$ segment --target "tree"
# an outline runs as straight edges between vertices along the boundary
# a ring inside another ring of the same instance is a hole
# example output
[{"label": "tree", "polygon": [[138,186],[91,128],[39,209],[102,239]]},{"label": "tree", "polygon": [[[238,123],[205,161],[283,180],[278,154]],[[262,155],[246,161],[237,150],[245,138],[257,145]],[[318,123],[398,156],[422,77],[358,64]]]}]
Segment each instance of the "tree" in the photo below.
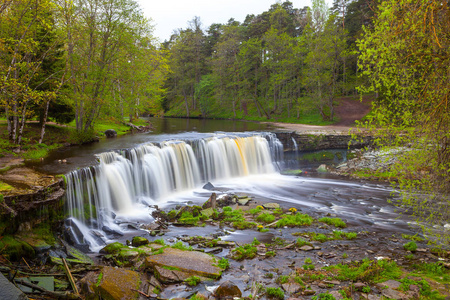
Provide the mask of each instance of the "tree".
[{"label": "tree", "polygon": [[[378,92],[380,96],[375,103],[372,116],[365,125],[377,128],[379,146],[411,146],[407,151],[395,151],[398,162],[391,170],[403,192],[403,203],[412,209],[421,220],[426,220],[439,225],[448,221],[450,202],[447,194],[450,190],[450,106],[448,101],[450,94],[449,68],[450,62],[450,9],[447,3],[435,0],[427,1],[399,1],[387,0],[381,4],[380,11],[372,29],[365,28],[364,37],[356,42],[361,53],[358,64],[369,83],[359,88],[363,93]],[[448,235],[441,240],[450,242]]]}]

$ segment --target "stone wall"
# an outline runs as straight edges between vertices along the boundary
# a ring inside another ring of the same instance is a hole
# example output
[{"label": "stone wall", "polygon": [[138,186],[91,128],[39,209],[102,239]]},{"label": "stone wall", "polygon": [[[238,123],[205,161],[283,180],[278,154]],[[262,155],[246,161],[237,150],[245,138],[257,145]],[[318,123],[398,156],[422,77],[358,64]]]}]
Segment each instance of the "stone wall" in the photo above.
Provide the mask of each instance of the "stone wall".
[{"label": "stone wall", "polygon": [[353,139],[351,135],[335,134],[299,134],[295,132],[279,132],[281,133],[276,133],[277,137],[282,143],[285,151],[294,151],[295,147],[294,140],[297,145],[299,151],[310,151],[332,149],[356,149],[365,147],[371,145],[373,138],[370,136],[360,136],[356,139]]}]

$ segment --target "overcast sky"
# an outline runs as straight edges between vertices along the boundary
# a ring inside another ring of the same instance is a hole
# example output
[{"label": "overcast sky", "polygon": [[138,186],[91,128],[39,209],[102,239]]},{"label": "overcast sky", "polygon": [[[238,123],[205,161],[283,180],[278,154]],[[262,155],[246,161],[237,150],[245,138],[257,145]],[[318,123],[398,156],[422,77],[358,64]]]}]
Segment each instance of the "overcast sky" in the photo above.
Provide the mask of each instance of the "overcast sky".
[{"label": "overcast sky", "polygon": [[[195,16],[199,16],[203,25],[203,29],[207,29],[212,23],[226,23],[231,17],[238,21],[243,22],[247,14],[259,14],[269,9],[271,5],[277,2],[276,0],[138,0],[144,12],[145,16],[151,18],[155,27],[154,35],[159,38],[161,42],[169,38],[173,31],[178,28],[188,28],[188,21],[192,20]],[[312,5],[310,0],[290,0],[293,4],[294,8],[301,8]],[[327,0],[328,5],[331,6],[332,0]]]}]

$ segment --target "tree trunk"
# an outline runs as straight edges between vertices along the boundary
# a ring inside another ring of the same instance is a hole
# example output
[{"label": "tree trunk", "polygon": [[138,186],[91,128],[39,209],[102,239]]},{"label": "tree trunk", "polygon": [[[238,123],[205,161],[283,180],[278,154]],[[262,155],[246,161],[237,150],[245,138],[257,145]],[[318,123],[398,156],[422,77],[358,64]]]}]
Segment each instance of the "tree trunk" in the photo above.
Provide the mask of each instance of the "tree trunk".
[{"label": "tree trunk", "polygon": [[45,128],[47,120],[48,114],[48,112],[50,100],[48,100],[45,106],[45,107],[43,115],[40,133],[40,137],[38,142],[39,144],[43,142],[43,138],[45,133]]}]

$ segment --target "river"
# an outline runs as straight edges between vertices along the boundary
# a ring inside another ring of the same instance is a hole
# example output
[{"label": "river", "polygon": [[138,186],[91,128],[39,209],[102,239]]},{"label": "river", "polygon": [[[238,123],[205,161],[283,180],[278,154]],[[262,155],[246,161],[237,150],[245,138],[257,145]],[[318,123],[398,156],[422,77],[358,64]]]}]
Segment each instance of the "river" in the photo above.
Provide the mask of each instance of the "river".
[{"label": "river", "polygon": [[[395,195],[389,186],[375,183],[351,181],[341,178],[307,175],[288,176],[279,174],[291,165],[285,161],[281,144],[268,126],[255,123],[231,121],[172,119],[153,120],[155,130],[150,133],[130,135],[97,143],[64,149],[53,153],[41,164],[37,166],[41,171],[52,174],[65,173],[68,182],[67,197],[68,211],[72,217],[68,223],[78,244],[87,246],[93,251],[97,251],[107,243],[114,240],[123,240],[137,233],[136,229],[142,224],[151,223],[154,205],[167,210],[181,204],[202,204],[211,195],[211,191],[202,187],[209,181],[219,196],[227,194],[249,195],[257,202],[276,202],[285,207],[293,207],[316,216],[335,215],[342,218],[356,229],[389,232],[410,232],[407,215],[401,215],[394,205],[387,201]],[[244,240],[249,237],[236,232],[227,238]],[[207,227],[191,233],[205,235],[209,234]],[[60,160],[68,161],[62,164]],[[292,160],[292,153],[288,157]]]}]

